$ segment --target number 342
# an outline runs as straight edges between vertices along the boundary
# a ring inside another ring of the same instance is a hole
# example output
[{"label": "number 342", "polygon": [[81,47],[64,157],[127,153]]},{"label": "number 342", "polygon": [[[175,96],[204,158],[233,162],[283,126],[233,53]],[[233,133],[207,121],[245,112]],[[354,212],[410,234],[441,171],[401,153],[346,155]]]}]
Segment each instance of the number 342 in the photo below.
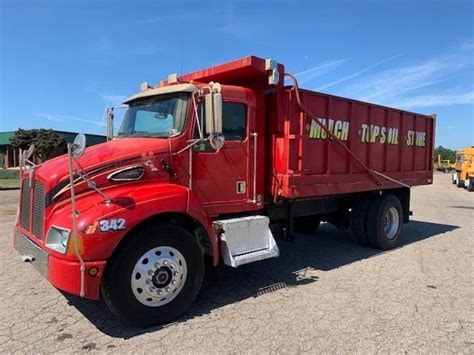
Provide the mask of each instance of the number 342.
[{"label": "number 342", "polygon": [[122,230],[126,229],[126,225],[125,227],[126,222],[124,218],[117,218],[119,219],[101,220],[99,223],[99,227],[101,232],[107,232],[111,230],[113,231]]}]

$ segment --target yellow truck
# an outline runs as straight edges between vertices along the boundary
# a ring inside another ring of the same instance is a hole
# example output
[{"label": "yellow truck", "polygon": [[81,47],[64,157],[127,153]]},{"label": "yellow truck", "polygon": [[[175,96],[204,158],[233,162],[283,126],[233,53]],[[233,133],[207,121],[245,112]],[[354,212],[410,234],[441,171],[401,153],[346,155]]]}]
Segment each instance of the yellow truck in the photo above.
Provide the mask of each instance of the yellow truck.
[{"label": "yellow truck", "polygon": [[452,176],[453,184],[456,184],[457,187],[466,187],[468,191],[474,191],[474,147],[469,148],[465,148],[457,151],[456,155],[455,170]]},{"label": "yellow truck", "polygon": [[436,165],[436,170],[445,172],[446,173],[447,173],[455,168],[455,163],[450,163],[452,162],[448,159],[441,159],[441,155],[439,153],[438,156],[438,161]]}]

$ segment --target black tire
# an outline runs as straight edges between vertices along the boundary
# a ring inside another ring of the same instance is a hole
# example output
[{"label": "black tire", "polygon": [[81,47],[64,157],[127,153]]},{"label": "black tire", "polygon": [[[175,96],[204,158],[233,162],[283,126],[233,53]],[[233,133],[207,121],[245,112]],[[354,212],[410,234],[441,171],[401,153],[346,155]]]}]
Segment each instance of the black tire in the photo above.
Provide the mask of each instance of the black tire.
[{"label": "black tire", "polygon": [[310,216],[298,217],[294,219],[294,223],[293,228],[296,233],[309,234],[315,233],[319,226],[321,221],[321,220],[319,216],[312,215],[314,216]]},{"label": "black tire", "polygon": [[[370,204],[367,216],[367,232],[369,243],[375,247],[384,250],[389,250],[398,247],[400,243],[400,236],[403,224],[403,210],[399,199],[394,195],[380,195]],[[399,220],[393,223],[394,228],[391,233],[385,229],[387,219],[390,213],[396,213],[398,219]]]},{"label": "black tire", "polygon": [[464,187],[464,183],[462,181],[460,177],[461,177],[461,174],[459,173],[457,173],[457,177],[455,182],[457,187],[459,188]]},{"label": "black tire", "polygon": [[[193,235],[183,228],[173,225],[164,225],[145,228],[134,233],[130,240],[116,253],[108,264],[102,281],[101,290],[104,301],[112,312],[125,322],[141,327],[146,327],[169,322],[177,318],[187,310],[198,295],[202,283],[204,271],[204,259],[199,244]],[[179,251],[185,259],[187,272],[184,284],[175,297],[169,303],[156,307],[146,306],[137,299],[132,290],[132,275],[135,265],[144,254],[157,247],[171,247]]]},{"label": "black tire", "polygon": [[474,177],[469,177],[467,176],[466,178],[468,182],[467,189],[467,190],[471,192],[472,191],[474,191]]},{"label": "black tire", "polygon": [[353,233],[355,241],[360,244],[365,246],[369,245],[368,237],[367,234],[366,223],[369,204],[373,197],[371,196],[360,196],[355,202],[351,210],[350,227]]}]

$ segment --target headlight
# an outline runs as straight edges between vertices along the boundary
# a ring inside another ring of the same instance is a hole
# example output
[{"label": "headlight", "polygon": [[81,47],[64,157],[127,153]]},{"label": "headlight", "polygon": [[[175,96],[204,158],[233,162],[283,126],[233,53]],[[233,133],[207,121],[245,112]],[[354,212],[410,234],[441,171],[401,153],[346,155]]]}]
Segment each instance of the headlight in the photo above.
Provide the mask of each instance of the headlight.
[{"label": "headlight", "polygon": [[68,229],[56,227],[57,226],[51,226],[48,232],[46,242],[47,247],[56,251],[64,254],[66,253],[69,241],[70,232]]},{"label": "headlight", "polygon": [[144,174],[144,170],[145,171],[143,166],[135,166],[119,170],[110,174],[107,178],[110,180],[115,181],[129,181],[138,180],[142,178]]}]

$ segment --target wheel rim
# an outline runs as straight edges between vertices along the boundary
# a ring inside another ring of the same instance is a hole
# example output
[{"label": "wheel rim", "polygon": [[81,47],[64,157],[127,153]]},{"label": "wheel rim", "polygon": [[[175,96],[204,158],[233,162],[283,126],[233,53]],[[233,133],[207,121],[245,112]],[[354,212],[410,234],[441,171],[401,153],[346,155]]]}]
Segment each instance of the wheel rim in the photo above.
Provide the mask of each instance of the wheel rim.
[{"label": "wheel rim", "polygon": [[385,234],[390,240],[395,238],[397,234],[399,226],[399,215],[397,209],[394,207],[390,207],[387,211],[385,215],[384,228]]},{"label": "wheel rim", "polygon": [[131,277],[131,286],[134,295],[139,302],[150,307],[156,307],[164,305],[170,302],[179,294],[185,283],[187,275],[187,266],[185,258],[177,249],[167,246],[159,246],[148,251],[140,257],[134,267]]}]

